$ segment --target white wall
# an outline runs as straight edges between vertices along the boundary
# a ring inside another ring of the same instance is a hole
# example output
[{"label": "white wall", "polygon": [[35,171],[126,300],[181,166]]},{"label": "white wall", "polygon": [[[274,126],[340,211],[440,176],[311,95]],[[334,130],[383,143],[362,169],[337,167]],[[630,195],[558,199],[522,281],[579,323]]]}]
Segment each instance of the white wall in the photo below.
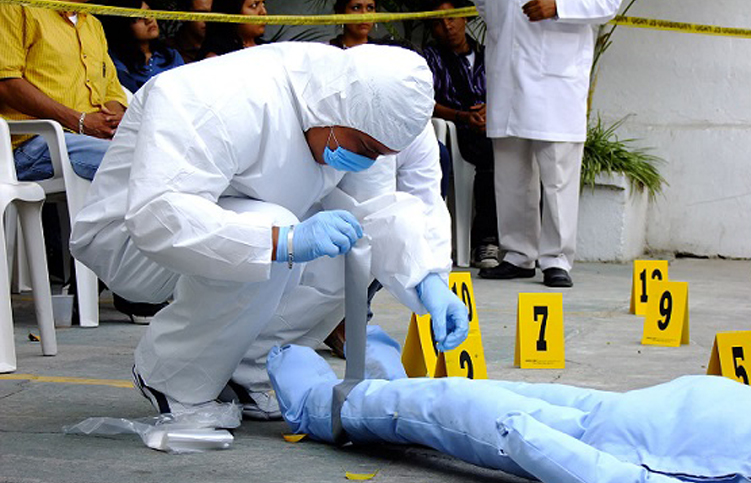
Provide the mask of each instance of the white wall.
[{"label": "white wall", "polygon": [[[751,258],[751,111],[751,39],[738,39],[619,27],[613,37],[614,43],[602,60],[594,104],[593,114],[599,111],[604,120],[612,121],[631,115],[619,132],[621,138],[633,137],[642,138],[638,145],[654,147],[654,153],[668,161],[660,169],[670,185],[650,207],[648,217],[647,244],[653,250],[690,253],[701,255]],[[685,22],[751,29],[751,10],[745,0],[638,0],[628,15]]]}]

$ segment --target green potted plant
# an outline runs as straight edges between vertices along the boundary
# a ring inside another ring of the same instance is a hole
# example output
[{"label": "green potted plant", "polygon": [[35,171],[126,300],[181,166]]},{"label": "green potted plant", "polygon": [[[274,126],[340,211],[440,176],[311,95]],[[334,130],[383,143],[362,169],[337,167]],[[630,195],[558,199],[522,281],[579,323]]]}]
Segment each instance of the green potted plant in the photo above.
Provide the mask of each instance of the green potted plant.
[{"label": "green potted plant", "polygon": [[620,140],[615,132],[627,118],[623,118],[606,127],[598,115],[595,122],[590,124],[585,144],[582,164],[581,181],[582,189],[594,188],[599,175],[623,175],[629,183],[633,191],[646,190],[651,200],[661,192],[663,187],[667,183],[658,170],[658,165],[665,161],[661,158],[648,153],[649,149],[633,147],[634,139]]},{"label": "green potted plant", "polygon": [[625,118],[606,127],[598,116],[589,128],[583,156],[581,178],[582,191],[580,197],[577,239],[577,258],[581,261],[600,261],[623,262],[632,260],[642,255],[646,246],[646,232],[647,210],[649,201],[659,194],[666,183],[656,166],[663,160],[644,149],[634,147],[632,139],[620,140],[615,132],[624,122]]}]

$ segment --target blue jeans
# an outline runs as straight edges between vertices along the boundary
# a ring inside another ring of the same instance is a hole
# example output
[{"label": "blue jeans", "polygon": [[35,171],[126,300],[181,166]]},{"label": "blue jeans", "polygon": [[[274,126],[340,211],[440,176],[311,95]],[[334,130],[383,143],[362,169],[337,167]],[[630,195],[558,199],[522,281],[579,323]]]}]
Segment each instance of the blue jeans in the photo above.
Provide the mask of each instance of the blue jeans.
[{"label": "blue jeans", "polygon": [[[70,161],[76,174],[88,180],[92,180],[110,143],[109,140],[65,132],[64,134]],[[36,181],[51,178],[53,174],[50,152],[47,144],[41,136],[35,136],[14,150],[14,154],[17,176],[20,181]]]}]

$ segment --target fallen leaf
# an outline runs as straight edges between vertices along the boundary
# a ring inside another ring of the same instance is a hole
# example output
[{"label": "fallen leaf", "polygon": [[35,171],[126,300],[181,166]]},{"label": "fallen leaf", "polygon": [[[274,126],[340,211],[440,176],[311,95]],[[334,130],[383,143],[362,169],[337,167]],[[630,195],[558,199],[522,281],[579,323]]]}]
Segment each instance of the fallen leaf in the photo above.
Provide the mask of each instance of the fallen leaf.
[{"label": "fallen leaf", "polygon": [[302,434],[287,434],[283,433],[282,435],[285,441],[292,443],[296,443],[300,441],[308,435],[304,433]]},{"label": "fallen leaf", "polygon": [[372,479],[377,475],[378,471],[377,471],[373,473],[363,474],[365,473],[356,473],[346,472],[345,476],[349,480],[359,480],[359,481]]}]

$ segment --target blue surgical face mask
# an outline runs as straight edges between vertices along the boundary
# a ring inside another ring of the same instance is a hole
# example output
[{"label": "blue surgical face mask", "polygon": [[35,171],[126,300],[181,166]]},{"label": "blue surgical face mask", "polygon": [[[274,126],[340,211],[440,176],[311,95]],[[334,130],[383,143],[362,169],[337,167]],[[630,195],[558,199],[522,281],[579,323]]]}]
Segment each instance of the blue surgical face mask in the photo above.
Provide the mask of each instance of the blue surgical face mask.
[{"label": "blue surgical face mask", "polygon": [[[324,161],[330,166],[335,169],[343,171],[358,172],[367,169],[373,165],[376,160],[365,156],[352,152],[341,147],[338,142],[334,134],[332,126],[324,151],[323,156]],[[332,151],[328,146],[329,142],[332,136],[337,145],[336,149]]]}]

